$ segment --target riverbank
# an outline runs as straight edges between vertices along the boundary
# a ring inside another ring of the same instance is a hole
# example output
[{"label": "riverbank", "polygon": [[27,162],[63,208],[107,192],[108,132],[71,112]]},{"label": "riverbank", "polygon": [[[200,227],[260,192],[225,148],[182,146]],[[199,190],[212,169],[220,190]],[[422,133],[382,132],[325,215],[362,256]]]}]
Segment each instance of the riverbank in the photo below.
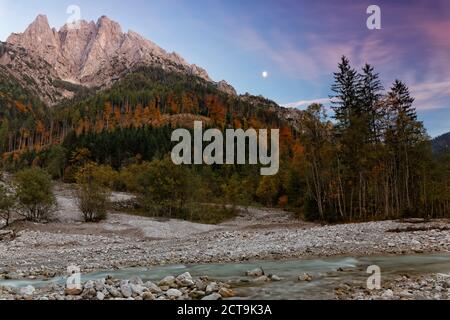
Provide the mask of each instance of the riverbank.
[{"label": "riverbank", "polygon": [[[77,265],[84,274],[93,271],[180,264],[189,265],[275,260],[304,259],[346,256],[357,257],[383,255],[399,255],[441,252],[450,252],[450,225],[448,220],[422,221],[388,221],[324,226],[298,220],[291,214],[281,210],[257,208],[241,209],[238,216],[233,220],[217,225],[205,225],[177,220],[147,218],[119,213],[110,213],[106,221],[96,224],[85,224],[81,222],[81,215],[76,207],[72,191],[61,186],[56,192],[59,208],[52,223],[42,224],[15,222],[12,228],[14,232],[0,241],[0,279],[44,279],[66,274],[68,265]],[[118,201],[129,199],[130,195],[114,193],[114,198]]]},{"label": "riverbank", "polygon": [[450,300],[450,274],[433,274],[429,275],[423,275],[417,276],[403,275],[387,281],[383,284],[383,288],[379,290],[369,290],[363,286],[353,286],[346,284],[341,285],[335,289],[336,298],[340,300]]},{"label": "riverbank", "polygon": [[[80,275],[81,285],[75,288],[66,286],[67,277],[58,277],[46,280],[0,280],[0,298],[12,300],[191,300],[245,299],[250,300],[290,300],[294,299],[305,300],[315,299],[352,300],[411,300],[424,299],[447,300],[450,296],[450,254],[429,255],[397,256],[355,258],[349,257],[305,260],[279,261],[262,261],[251,263],[212,264],[191,266],[176,265],[161,267],[108,270]],[[381,289],[369,290],[367,284],[369,275],[367,269],[369,265],[377,265],[381,272]]]}]

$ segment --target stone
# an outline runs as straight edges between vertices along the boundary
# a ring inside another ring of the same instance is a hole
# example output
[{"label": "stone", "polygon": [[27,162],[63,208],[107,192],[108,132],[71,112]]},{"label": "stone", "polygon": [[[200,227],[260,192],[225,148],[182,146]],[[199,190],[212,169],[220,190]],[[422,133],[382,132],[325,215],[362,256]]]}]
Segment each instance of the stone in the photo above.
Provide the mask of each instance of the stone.
[{"label": "stone", "polygon": [[415,296],[412,293],[406,290],[402,291],[399,294],[400,297],[403,298],[412,298]]},{"label": "stone", "polygon": [[115,298],[122,298],[122,295],[120,291],[113,286],[107,286],[106,288],[110,295]]},{"label": "stone", "polygon": [[214,301],[219,300],[223,297],[221,295],[217,293],[213,293],[213,294],[206,296],[200,300],[207,301]]},{"label": "stone", "polygon": [[233,290],[223,287],[217,292],[222,296],[220,297],[227,298],[231,298],[235,296],[235,294]]},{"label": "stone", "polygon": [[103,278],[102,280],[98,280],[94,282],[94,287],[96,291],[103,291],[105,287],[105,281]]},{"label": "stone", "polygon": [[200,299],[204,297],[206,295],[205,291],[198,290],[194,290],[196,291],[193,291],[189,293],[189,297],[192,297],[190,298],[197,300],[195,299]]},{"label": "stone", "polygon": [[264,273],[262,269],[261,268],[257,268],[246,272],[246,276],[255,277],[260,277],[264,275]]},{"label": "stone", "polygon": [[91,289],[95,287],[95,285],[93,281],[89,281],[85,283],[83,287],[85,288],[83,289]]},{"label": "stone", "polygon": [[169,289],[166,293],[167,297],[172,298],[170,299],[175,299],[181,297],[183,295],[182,292],[176,289]]},{"label": "stone", "polygon": [[279,276],[275,275],[271,275],[270,278],[271,281],[273,281],[277,282],[282,280]]},{"label": "stone", "polygon": [[299,281],[309,282],[312,281],[313,277],[312,279],[312,276],[307,273],[305,273],[301,275],[298,278]]},{"label": "stone", "polygon": [[177,283],[182,287],[191,287],[195,286],[195,284],[189,272],[187,272],[183,274],[178,276],[176,279]]},{"label": "stone", "polygon": [[29,296],[34,295],[32,294],[36,291],[34,287],[30,285],[29,285],[25,287],[20,289],[20,294],[22,295]]},{"label": "stone", "polygon": [[390,289],[388,289],[384,291],[382,295],[383,298],[393,298],[394,294],[392,290]]},{"label": "stone", "polygon": [[211,282],[211,283],[207,285],[206,289],[206,293],[208,294],[210,293],[217,292],[219,289],[219,287],[217,283],[215,282]]},{"label": "stone", "polygon": [[131,283],[130,286],[133,294],[139,295],[143,295],[141,294],[147,289],[143,286],[138,284],[135,284]]},{"label": "stone", "polygon": [[83,290],[82,288],[66,288],[64,292],[66,296],[78,296],[82,294]]},{"label": "stone", "polygon": [[150,300],[155,300],[155,296],[150,292],[144,292],[142,295],[142,299],[147,301]]},{"label": "stone", "polygon": [[175,277],[171,276],[167,276],[158,283],[159,287],[171,287],[175,282]]},{"label": "stone", "polygon": [[192,281],[192,277],[190,273],[189,272],[185,272],[187,273],[184,273],[180,275],[176,278],[178,281],[182,281],[187,279]]},{"label": "stone", "polygon": [[207,285],[208,284],[203,281],[199,279],[197,280],[195,280],[195,287],[198,289],[196,290],[205,291],[207,286]]},{"label": "stone", "polygon": [[127,283],[122,283],[120,286],[120,290],[124,298],[129,298],[131,297],[133,292],[132,291],[131,286]]},{"label": "stone", "polygon": [[261,276],[253,280],[253,282],[269,282],[270,280],[270,278],[264,275],[262,276]]},{"label": "stone", "polygon": [[92,299],[97,296],[97,291],[92,287],[88,289],[86,288],[84,288],[82,295],[83,299],[88,300]]},{"label": "stone", "polygon": [[163,291],[157,285],[150,281],[149,281],[144,284],[144,287],[148,289],[151,293],[156,294],[160,293]]},{"label": "stone", "polygon": [[105,295],[101,292],[97,292],[97,296],[96,294],[97,300],[99,300],[101,301],[105,299]]}]

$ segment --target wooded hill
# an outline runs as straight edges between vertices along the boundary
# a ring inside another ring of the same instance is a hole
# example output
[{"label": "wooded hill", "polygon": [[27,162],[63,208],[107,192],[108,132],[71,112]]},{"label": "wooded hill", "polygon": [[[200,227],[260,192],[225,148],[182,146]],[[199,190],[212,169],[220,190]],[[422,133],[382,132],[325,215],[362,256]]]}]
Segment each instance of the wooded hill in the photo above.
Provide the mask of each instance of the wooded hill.
[{"label": "wooded hill", "polygon": [[[411,216],[435,217],[450,216],[450,157],[445,154],[433,156],[430,140],[417,116],[408,88],[402,81],[396,81],[388,91],[383,89],[378,75],[368,64],[360,73],[353,69],[345,56],[339,66],[332,89],[335,94],[334,119],[330,118],[323,105],[312,105],[304,112],[296,112],[296,117],[287,116],[287,111],[269,100],[259,97],[226,94],[202,79],[188,74],[169,72],[153,67],[141,68],[119,80],[109,89],[99,92],[81,91],[74,99],[68,100],[50,109],[27,92],[10,76],[3,74],[0,79],[0,145],[5,169],[14,170],[30,165],[46,167],[55,178],[71,179],[77,170],[90,161],[108,166],[122,172],[131,166],[145,166],[149,162],[164,158],[171,150],[170,135],[174,127],[191,127],[194,120],[202,120],[208,126],[221,128],[280,128],[281,164],[280,173],[273,177],[260,177],[256,166],[191,167],[189,172],[201,179],[200,184],[216,193],[216,197],[235,203],[288,207],[313,220],[348,221],[396,218]],[[112,188],[128,189],[126,185],[111,183]]]}]

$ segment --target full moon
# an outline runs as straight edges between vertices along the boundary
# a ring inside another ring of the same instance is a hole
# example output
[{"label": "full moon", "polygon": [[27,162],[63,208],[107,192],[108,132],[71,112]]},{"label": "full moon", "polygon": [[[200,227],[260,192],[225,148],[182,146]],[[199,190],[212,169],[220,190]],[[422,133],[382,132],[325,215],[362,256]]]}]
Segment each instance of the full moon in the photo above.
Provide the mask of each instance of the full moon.
[{"label": "full moon", "polygon": [[268,78],[269,74],[267,71],[263,71],[262,73],[262,77],[264,78]]}]

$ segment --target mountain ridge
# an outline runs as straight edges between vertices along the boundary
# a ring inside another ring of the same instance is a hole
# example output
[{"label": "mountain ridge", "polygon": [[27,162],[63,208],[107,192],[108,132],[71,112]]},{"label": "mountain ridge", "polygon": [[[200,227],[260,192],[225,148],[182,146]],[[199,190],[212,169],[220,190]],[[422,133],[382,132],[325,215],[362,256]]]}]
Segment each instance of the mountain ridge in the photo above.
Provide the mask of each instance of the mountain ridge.
[{"label": "mountain ridge", "polygon": [[436,153],[441,153],[450,150],[450,132],[446,133],[437,137],[432,140],[433,151]]},{"label": "mountain ridge", "polygon": [[[23,48],[32,58],[38,58],[48,63],[52,67],[46,73],[51,78],[82,86],[104,88],[109,86],[127,73],[141,66],[159,66],[166,70],[180,72],[194,75],[216,85],[220,90],[233,95],[237,95],[235,89],[224,81],[214,82],[209,76],[206,70],[194,64],[190,64],[175,52],[169,53],[151,41],[146,39],[136,32],[131,30],[123,32],[120,24],[104,16],[100,17],[97,22],[81,20],[74,24],[66,24],[58,30],[50,27],[47,16],[39,14],[36,19],[29,25],[23,33],[14,33],[9,36],[6,42],[10,50]],[[64,99],[73,96],[70,92],[60,92],[58,97],[50,99],[45,95],[52,95],[50,87],[46,92],[39,94],[48,105],[53,105]],[[0,64],[7,66],[12,64],[12,60],[1,56]],[[14,66],[9,68],[11,73],[15,73]],[[32,73],[31,69],[26,73]]]}]

